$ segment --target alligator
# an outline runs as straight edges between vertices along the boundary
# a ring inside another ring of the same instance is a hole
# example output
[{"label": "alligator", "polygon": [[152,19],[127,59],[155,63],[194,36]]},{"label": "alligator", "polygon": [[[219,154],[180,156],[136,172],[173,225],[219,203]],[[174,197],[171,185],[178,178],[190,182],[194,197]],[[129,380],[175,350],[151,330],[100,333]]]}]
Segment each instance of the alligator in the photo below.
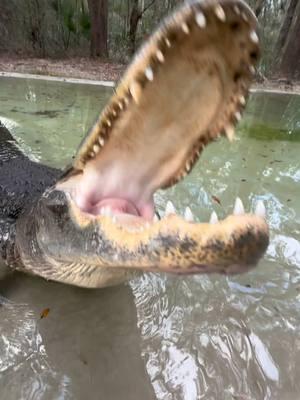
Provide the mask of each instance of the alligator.
[{"label": "alligator", "polygon": [[220,221],[214,212],[209,223],[196,223],[190,208],[186,210],[184,217],[177,215],[172,203],[168,203],[164,217],[160,219],[156,217],[153,195],[157,190],[167,188],[184,178],[192,169],[206,145],[224,136],[233,141],[235,125],[240,121],[260,53],[256,19],[250,8],[241,0],[193,0],[182,5],[169,16],[139,50],[101,114],[78,148],[71,165],[63,171],[34,162],[23,154],[5,126],[0,127],[0,261],[17,270],[40,276],[46,279],[89,288],[104,287],[120,283],[141,272],[160,272],[180,275],[206,273],[232,274],[245,272],[258,263],[270,242],[264,204],[259,201],[254,212],[247,214],[240,199],[236,199],[233,214]]}]

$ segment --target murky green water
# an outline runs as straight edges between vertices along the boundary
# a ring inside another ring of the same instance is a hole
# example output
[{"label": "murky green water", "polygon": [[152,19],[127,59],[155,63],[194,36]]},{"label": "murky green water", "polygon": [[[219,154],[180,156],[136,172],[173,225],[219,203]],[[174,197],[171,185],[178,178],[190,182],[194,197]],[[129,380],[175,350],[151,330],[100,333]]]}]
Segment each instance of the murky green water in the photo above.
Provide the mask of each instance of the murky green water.
[{"label": "murky green water", "polygon": [[[231,145],[223,140],[208,147],[193,173],[177,187],[157,195],[158,209],[163,210],[167,199],[172,199],[181,213],[188,204],[199,220],[207,221],[213,208],[221,218],[231,212],[236,195],[243,199],[247,209],[253,209],[256,199],[263,199],[267,207],[271,233],[271,243],[267,253],[257,269],[241,277],[198,276],[182,279],[150,274],[135,280],[128,286],[92,291],[69,287],[14,273],[0,281],[0,399],[103,399],[146,400],[150,399],[177,400],[211,399],[218,400],[256,400],[265,399],[296,400],[300,398],[300,134],[300,96],[257,94],[252,96],[245,118],[239,128],[238,139]],[[76,147],[110,94],[110,90],[97,87],[0,78],[0,117],[13,132],[27,154],[48,164],[62,167],[70,161]],[[40,315],[46,307],[50,309],[49,315],[41,320]]]}]

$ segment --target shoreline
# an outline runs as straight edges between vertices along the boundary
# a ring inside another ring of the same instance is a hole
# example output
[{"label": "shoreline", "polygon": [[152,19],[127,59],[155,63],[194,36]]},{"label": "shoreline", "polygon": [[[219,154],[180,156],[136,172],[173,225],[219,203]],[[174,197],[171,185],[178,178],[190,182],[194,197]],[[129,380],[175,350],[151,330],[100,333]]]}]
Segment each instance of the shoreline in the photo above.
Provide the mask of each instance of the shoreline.
[{"label": "shoreline", "polygon": [[[71,58],[59,60],[30,58],[23,58],[4,56],[0,56],[0,77],[24,78],[31,79],[37,79],[50,81],[97,85],[109,87],[114,87],[116,81],[118,81],[126,69],[127,65],[107,62],[101,62],[98,60],[91,60],[87,58]],[[250,92],[261,92],[283,94],[295,94],[300,95],[300,81],[294,84],[290,84],[281,79],[271,81],[267,80],[262,83],[254,82]]]}]

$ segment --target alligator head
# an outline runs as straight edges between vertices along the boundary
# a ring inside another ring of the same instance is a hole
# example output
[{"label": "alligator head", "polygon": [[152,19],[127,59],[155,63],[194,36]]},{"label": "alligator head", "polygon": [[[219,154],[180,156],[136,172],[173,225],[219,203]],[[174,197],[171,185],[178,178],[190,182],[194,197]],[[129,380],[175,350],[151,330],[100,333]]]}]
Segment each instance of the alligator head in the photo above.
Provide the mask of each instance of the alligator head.
[{"label": "alligator head", "polygon": [[[234,136],[234,127],[241,117],[259,53],[256,18],[246,4],[240,0],[198,0],[185,4],[163,23],[136,55],[108,104],[80,146],[72,166],[57,183],[40,198],[29,221],[21,227],[23,234],[35,238],[20,251],[25,264],[29,252],[31,260],[26,268],[47,278],[87,287],[99,287],[116,283],[131,275],[135,271],[161,271],[181,274],[217,272],[225,274],[244,272],[256,264],[267,248],[269,237],[262,204],[258,205],[256,214],[244,214],[242,204],[237,200],[234,214],[219,223],[213,215],[211,223],[194,223],[188,211],[185,219],[174,214],[171,206],[163,220],[155,220],[153,196],[157,190],[173,185],[189,173],[206,145],[224,135],[231,141]],[[40,266],[38,271],[32,268],[32,248]]]}]

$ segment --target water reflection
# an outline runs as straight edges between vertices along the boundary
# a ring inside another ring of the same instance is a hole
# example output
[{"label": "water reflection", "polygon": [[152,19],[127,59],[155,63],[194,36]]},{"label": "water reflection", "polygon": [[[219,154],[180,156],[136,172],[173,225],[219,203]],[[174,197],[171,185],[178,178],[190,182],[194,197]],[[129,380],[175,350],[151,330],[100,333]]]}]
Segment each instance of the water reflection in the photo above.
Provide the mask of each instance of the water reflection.
[{"label": "water reflection", "polygon": [[[146,372],[140,353],[140,338],[137,326],[135,306],[130,288],[124,285],[107,290],[87,291],[28,277],[21,274],[11,274],[0,281],[1,304],[0,309],[1,324],[0,329],[0,369],[1,399],[9,400],[20,399],[28,400],[45,399],[121,399],[125,394],[128,399],[144,399],[149,400],[154,398],[153,390]],[[49,314],[41,320],[41,314],[45,308],[49,308]]]},{"label": "water reflection", "polygon": [[299,313],[291,315],[290,308],[292,303],[281,297],[274,286],[262,281],[257,282],[251,277],[246,277],[241,281],[202,277],[184,280],[179,283],[152,275],[131,283],[135,297],[144,345],[143,354],[149,375],[158,399],[217,399],[221,398],[232,399],[274,399],[276,393],[285,393],[286,389],[291,396],[286,399],[296,399],[299,387],[297,380],[297,371],[293,370],[287,377],[287,369],[294,368],[300,360],[300,338],[294,321],[299,319]]},{"label": "water reflection", "polygon": [[[240,126],[238,139],[231,145],[225,141],[213,144],[205,151],[193,173],[181,185],[156,195],[158,209],[163,212],[167,199],[172,198],[179,212],[189,205],[199,221],[207,221],[212,210],[216,210],[221,219],[231,212],[235,196],[241,196],[248,210],[253,209],[258,199],[265,200],[271,231],[271,243],[265,258],[257,269],[244,276],[231,278],[203,276],[180,279],[150,274],[132,281],[129,288],[125,286],[92,292],[49,283],[20,275],[0,285],[3,305],[0,309],[1,318],[0,361],[1,371],[0,382],[7,400],[18,398],[70,398],[141,399],[186,400],[203,399],[248,400],[267,399],[298,400],[300,395],[300,234],[299,141],[300,97],[265,95],[258,94],[252,98],[245,121]],[[94,87],[23,81],[14,82],[0,81],[5,90],[0,93],[1,114],[10,121],[22,147],[35,156],[53,165],[64,165],[70,158],[81,137],[90,125],[109,94]],[[48,318],[39,320],[41,309],[51,306]],[[24,104],[24,93],[32,93]],[[56,113],[53,119],[46,109]],[[39,135],[46,130],[49,135]]]}]

